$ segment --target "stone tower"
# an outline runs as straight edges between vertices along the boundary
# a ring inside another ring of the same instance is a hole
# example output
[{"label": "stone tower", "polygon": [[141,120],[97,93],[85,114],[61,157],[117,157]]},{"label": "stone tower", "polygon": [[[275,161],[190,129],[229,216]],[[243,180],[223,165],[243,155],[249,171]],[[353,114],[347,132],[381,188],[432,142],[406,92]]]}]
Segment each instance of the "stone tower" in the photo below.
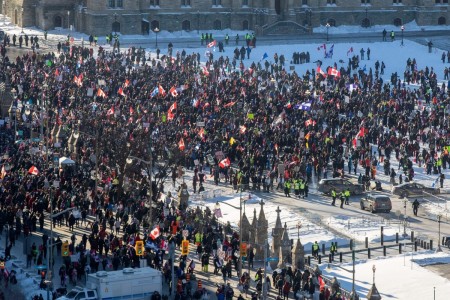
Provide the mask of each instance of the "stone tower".
[{"label": "stone tower", "polygon": [[257,220],[256,213],[256,209],[255,207],[253,214],[253,218],[252,223],[249,230],[249,238],[248,242],[253,245],[254,244],[256,243],[256,238]]},{"label": "stone tower", "polygon": [[242,241],[247,242],[249,242],[250,238],[250,230],[251,226],[245,213],[245,211],[242,216],[242,225],[240,225],[240,227],[242,230]]},{"label": "stone tower", "polygon": [[266,244],[266,241],[268,237],[268,222],[265,216],[265,213],[263,207],[265,203],[261,200],[260,203],[261,206],[258,221],[257,219],[256,235],[256,239],[255,243],[257,246],[256,259],[260,259],[264,257],[264,248]]},{"label": "stone tower", "polygon": [[280,248],[279,253],[279,258],[278,267],[284,267],[286,263],[292,264],[291,253],[291,242],[289,238],[287,227],[286,223],[285,222],[283,234],[282,235]]},{"label": "stone tower", "polygon": [[272,230],[272,238],[273,236],[272,243],[272,250],[274,254],[274,257],[279,257],[279,252],[281,244],[281,239],[283,232],[283,227],[281,222],[280,215],[281,210],[277,206],[277,216],[275,226]]},{"label": "stone tower", "polygon": [[298,238],[291,252],[292,254],[292,264],[298,269],[299,269],[303,270],[305,261],[304,258],[304,247],[301,242],[299,238]]}]

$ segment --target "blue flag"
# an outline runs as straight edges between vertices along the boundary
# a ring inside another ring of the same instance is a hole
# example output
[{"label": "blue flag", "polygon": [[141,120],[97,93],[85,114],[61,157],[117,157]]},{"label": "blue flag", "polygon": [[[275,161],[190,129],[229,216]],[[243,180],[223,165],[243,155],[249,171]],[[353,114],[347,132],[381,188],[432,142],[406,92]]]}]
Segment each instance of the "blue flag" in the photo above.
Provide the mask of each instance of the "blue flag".
[{"label": "blue flag", "polygon": [[158,87],[154,87],[156,88],[152,91],[151,96],[152,97],[156,97],[154,96],[158,95],[159,91]]},{"label": "blue flag", "polygon": [[266,53],[265,52],[261,59],[262,60],[266,59],[267,57],[268,59],[268,54]]}]

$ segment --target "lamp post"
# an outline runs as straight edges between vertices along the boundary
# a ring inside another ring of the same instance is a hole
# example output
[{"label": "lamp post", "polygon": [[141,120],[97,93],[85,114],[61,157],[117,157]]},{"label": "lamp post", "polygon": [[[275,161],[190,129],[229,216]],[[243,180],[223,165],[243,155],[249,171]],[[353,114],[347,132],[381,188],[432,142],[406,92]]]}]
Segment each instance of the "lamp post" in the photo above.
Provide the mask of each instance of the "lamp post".
[{"label": "lamp post", "polygon": [[[17,139],[17,108],[14,104],[11,108],[11,113],[15,114],[14,115],[14,141],[18,140]],[[14,87],[11,91],[11,92],[13,96],[13,104],[16,101],[17,93],[16,89]]]},{"label": "lamp post", "polygon": [[[242,205],[244,201],[243,202],[242,195],[242,187],[240,184],[240,202],[239,207],[233,205],[225,202],[222,202],[222,203],[231,207],[235,209],[239,210],[239,217],[240,221],[239,226],[240,233],[239,234],[239,252],[241,248],[243,242],[242,237],[243,230],[242,225]],[[239,262],[238,266],[238,270],[239,278],[241,277],[242,273],[242,258],[241,256]],[[221,207],[220,206],[219,202],[216,202],[216,209],[218,209]]]},{"label": "lamp post", "polygon": [[330,25],[328,22],[326,25],[326,41],[329,41],[329,31]]},{"label": "lamp post", "polygon": [[[50,215],[50,241],[47,241],[48,244],[46,245],[48,250],[47,253],[47,270],[46,274],[47,280],[46,279],[47,291],[47,299],[50,299],[50,284],[52,280],[53,260],[53,208],[53,204],[52,189],[46,177],[44,184],[44,186],[49,192]],[[58,188],[59,186],[59,181],[54,179],[53,183],[53,187]]]},{"label": "lamp post", "polygon": [[67,11],[68,19],[68,28],[70,31],[70,11]]},{"label": "lamp post", "polygon": [[21,10],[21,14],[22,18],[21,19],[22,23],[21,26],[22,24],[22,28],[21,32],[23,35],[24,31],[24,28],[23,30],[24,26],[24,9],[22,6]]},{"label": "lamp post", "polygon": [[160,30],[158,27],[155,27],[154,29],[155,35],[156,33],[155,42],[156,48],[158,48],[158,34]]},{"label": "lamp post", "polygon": [[404,231],[402,235],[405,239],[408,236],[406,232],[407,221],[408,217],[407,218],[406,212],[407,200],[404,200],[404,216],[403,227]]},{"label": "lamp post", "polygon": [[113,25],[114,29],[116,35],[117,33],[117,14],[115,11],[114,16],[114,27]]},{"label": "lamp post", "polygon": [[442,252],[441,245],[441,237],[440,233],[441,229],[441,219],[442,215],[440,213],[437,217],[438,223],[438,245],[436,251],[437,252]]},{"label": "lamp post", "polygon": [[401,29],[401,46],[405,45],[404,44],[404,30],[405,28],[402,24]]},{"label": "lamp post", "polygon": [[3,25],[6,25],[6,13],[5,9],[6,11],[5,7],[6,5],[4,4],[6,4],[5,0],[3,0],[2,3],[2,7],[3,21]]},{"label": "lamp post", "polygon": [[200,23],[200,19],[199,21],[200,17],[200,13],[198,9],[197,14],[197,34],[199,34],[199,28],[200,24],[199,26]]},{"label": "lamp post", "polygon": [[[149,148],[149,153],[150,157],[149,161],[144,160],[140,158],[133,156],[128,156],[126,160],[127,164],[131,164],[134,160],[136,160],[145,164],[148,166],[147,172],[149,177],[149,181],[150,187],[149,185],[148,204],[148,210],[147,221],[149,225],[149,227],[152,227],[152,161],[151,144]],[[149,229],[152,230],[152,228]]]},{"label": "lamp post", "polygon": [[355,300],[359,299],[358,295],[356,294],[355,285],[355,252],[353,249],[352,254],[352,269],[350,270],[343,267],[339,265],[331,263],[328,263],[328,265],[327,269],[331,270],[331,266],[334,266],[343,270],[349,273],[352,273],[352,290],[350,300]]}]

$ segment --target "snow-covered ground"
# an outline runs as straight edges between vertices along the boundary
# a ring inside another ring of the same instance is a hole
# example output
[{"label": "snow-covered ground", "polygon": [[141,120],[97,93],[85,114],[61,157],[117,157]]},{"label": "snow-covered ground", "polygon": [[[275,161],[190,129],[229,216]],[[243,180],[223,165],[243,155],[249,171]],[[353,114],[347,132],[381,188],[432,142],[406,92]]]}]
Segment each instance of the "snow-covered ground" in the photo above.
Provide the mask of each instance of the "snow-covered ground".
[{"label": "snow-covered ground", "polygon": [[[307,70],[316,69],[316,60],[323,60],[323,69],[336,63],[338,67],[346,65],[351,55],[358,55],[360,49],[371,48],[371,59],[360,61],[360,68],[373,69],[377,60],[386,64],[384,80],[389,82],[391,73],[396,72],[402,77],[408,58],[416,58],[419,70],[432,65],[439,81],[443,81],[443,70],[450,65],[441,61],[442,50],[435,49],[429,54],[428,48],[406,39],[402,47],[399,42],[354,43],[350,42],[335,44],[333,58],[324,59],[324,50],[319,48],[321,44],[296,44],[269,46],[258,46],[251,51],[251,60],[244,60],[244,64],[247,69],[252,61],[259,62],[266,52],[270,62],[275,53],[284,54],[288,65],[294,51],[309,52],[311,56],[311,63],[294,66],[294,70],[301,75]],[[424,263],[450,263],[450,257],[446,254],[437,254],[427,252],[413,255],[415,262],[411,263],[411,254],[389,258],[381,258],[365,261],[358,261],[356,266],[357,282],[357,292],[364,297],[372,282],[372,265],[377,265],[376,281],[383,298],[412,299],[431,299],[433,295],[433,287],[436,287],[436,299],[447,299],[450,292],[450,282],[438,275],[423,268]],[[403,232],[397,223],[388,223],[380,218],[350,218],[340,215],[327,219],[319,219],[294,207],[282,206],[280,215],[283,226],[286,222],[291,240],[297,238],[297,224],[301,222],[300,237],[305,249],[309,250],[314,240],[328,245],[332,241],[337,241],[340,245],[348,243],[348,235],[358,241],[364,241],[367,236],[371,242],[378,242],[380,233],[380,226],[384,226],[385,239],[393,238],[396,232]],[[220,206],[223,216],[221,220],[237,227],[239,211],[223,203],[239,206],[240,195],[228,189],[221,189],[217,197],[209,197],[203,201],[192,196],[191,201],[193,205],[209,206],[213,211],[216,201],[223,202]],[[384,29],[398,31],[399,27],[389,26],[375,26],[368,28],[342,26],[330,28],[330,34],[361,32],[380,32]],[[83,34],[66,30],[51,30],[48,36],[48,45],[64,40],[69,32],[80,44],[80,39],[88,40],[88,36]],[[448,213],[446,200],[430,199],[428,203],[424,203],[423,207],[433,215]],[[256,207],[258,217],[260,208],[258,197],[252,194],[245,193],[241,196],[246,200],[245,211],[251,223],[253,218],[253,211]],[[328,272],[323,264],[322,271],[326,274],[337,276],[344,288],[351,291],[351,274],[336,268]],[[218,49],[205,47],[191,48],[186,52],[200,52],[202,61],[206,60],[206,51],[213,51],[216,58],[220,55],[232,56],[233,46],[225,47],[226,53],[219,53]],[[415,164],[416,180],[428,186],[432,185],[437,175],[426,175],[424,169]],[[266,201],[264,208],[269,224],[269,229],[274,228],[277,205]],[[407,31],[432,30],[449,30],[450,26],[418,26],[414,23],[404,25]],[[171,33],[162,31],[157,36],[167,38],[198,37],[196,31]],[[36,289],[36,285],[32,284],[32,279],[19,280],[28,298]],[[20,34],[21,28],[15,27],[9,22],[4,26],[0,21],[0,28],[10,34]],[[231,36],[245,33],[233,31],[210,31],[220,40],[227,32]],[[386,186],[390,179],[383,174],[380,164],[377,176]],[[43,35],[43,31],[33,28],[24,28],[28,35]],[[149,36],[135,35],[121,38],[131,40],[149,39]],[[444,183],[444,188],[450,189],[450,169],[444,171],[447,179]],[[395,170],[398,166],[398,162],[394,157],[390,163]],[[314,28],[314,32],[325,32],[325,27]],[[186,181],[191,183],[191,175],[188,171]],[[326,45],[328,51],[333,44],[331,42]],[[336,232],[345,232],[346,236],[337,234]],[[353,47],[354,53],[347,53]],[[173,52],[182,51],[180,47]],[[25,275],[18,273],[18,278]],[[345,267],[351,268],[350,264]]]},{"label": "snow-covered ground", "polygon": [[[423,267],[427,265],[449,263],[450,261],[450,255],[446,253],[435,253],[431,251],[416,253],[407,253],[393,257],[378,257],[374,259],[357,261],[355,267],[355,290],[363,300],[372,286],[373,280],[373,265],[376,269],[375,274],[375,280],[376,286],[383,299],[427,299],[444,300],[449,299],[450,289],[450,281]],[[352,274],[336,267],[332,266],[328,269],[328,264],[322,264],[320,267],[323,275],[337,278],[343,288],[350,291],[352,290]],[[340,265],[348,270],[352,270],[352,263]]]}]

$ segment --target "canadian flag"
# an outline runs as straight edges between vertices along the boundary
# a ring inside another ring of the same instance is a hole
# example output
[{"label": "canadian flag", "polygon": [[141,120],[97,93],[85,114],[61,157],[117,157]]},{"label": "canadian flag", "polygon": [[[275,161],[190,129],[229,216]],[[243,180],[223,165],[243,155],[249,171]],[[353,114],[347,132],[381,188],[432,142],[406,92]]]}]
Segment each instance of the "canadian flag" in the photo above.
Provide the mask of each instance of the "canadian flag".
[{"label": "canadian flag", "polygon": [[185,145],[184,140],[185,139],[181,138],[178,144],[179,148],[180,151],[184,151],[185,149]]},{"label": "canadian flag", "polygon": [[125,88],[129,86],[130,85],[130,81],[127,79],[126,79],[123,85]]},{"label": "canadian flag", "polygon": [[160,230],[159,226],[155,227],[150,233],[150,238],[154,239],[153,240],[159,237],[160,235]]},{"label": "canadian flag", "polygon": [[106,115],[109,116],[110,115],[114,115],[115,111],[114,106],[113,106],[108,110]]},{"label": "canadian flag", "polygon": [[178,93],[174,85],[169,91],[169,92],[173,97],[177,97],[178,95]]},{"label": "canadian flag", "polygon": [[316,121],[315,121],[310,118],[309,120],[305,121],[305,126],[310,126],[311,125],[315,126],[316,125]]},{"label": "canadian flag", "polygon": [[340,77],[340,73],[337,69],[331,68],[328,69],[328,74],[332,76]]},{"label": "canadian flag", "polygon": [[39,170],[34,166],[32,166],[28,171],[28,173],[33,175],[37,175],[39,174]]},{"label": "canadian flag", "polygon": [[243,125],[242,124],[239,128],[239,132],[242,134],[244,134],[245,133],[247,128]]},{"label": "canadian flag", "polygon": [[325,77],[327,77],[327,74],[319,67],[321,66],[318,66],[316,71],[318,72],[316,73],[323,75]]},{"label": "canadian flag", "polygon": [[100,97],[101,97],[105,98],[106,96],[106,94],[100,87],[97,91],[97,96]]},{"label": "canadian flag", "polygon": [[4,178],[7,174],[5,167],[5,165],[3,165],[1,170],[0,177],[0,178]]},{"label": "canadian flag", "polygon": [[125,92],[124,94],[122,87],[119,87],[118,94],[118,95],[125,96]]},{"label": "canadian flag", "polygon": [[175,101],[170,107],[168,111],[168,120],[170,120],[174,119],[174,115],[173,111],[177,109],[177,105]]},{"label": "canadian flag", "polygon": [[204,75],[207,76],[209,76],[209,72],[207,68],[205,67],[207,66],[202,66],[202,70]]},{"label": "canadian flag", "polygon": [[130,114],[134,114],[134,110],[132,106],[130,106],[129,110]]},{"label": "canadian flag", "polygon": [[222,160],[221,162],[220,160],[219,166],[220,168],[224,168],[229,167],[231,163],[230,162],[230,161],[228,157],[227,158]]},{"label": "canadian flag", "polygon": [[206,47],[210,48],[216,46],[217,43],[216,40],[214,40],[206,45],[208,46]]},{"label": "canadian flag", "polygon": [[235,100],[234,102],[230,102],[224,105],[224,108],[232,107],[236,102]]},{"label": "canadian flag", "polygon": [[164,88],[160,85],[158,85],[158,90],[160,95],[161,94],[163,97],[166,96],[166,92]]},{"label": "canadian flag", "polygon": [[56,69],[54,75],[55,73],[55,77],[57,77],[61,74],[60,73],[58,68]]},{"label": "canadian flag", "polygon": [[74,76],[74,81],[77,85],[77,86],[81,87],[82,85],[83,75],[81,74],[77,77],[78,76]]},{"label": "canadian flag", "polygon": [[201,138],[203,139],[205,136],[205,132],[203,127],[202,127],[199,132],[200,133],[198,133]]}]

